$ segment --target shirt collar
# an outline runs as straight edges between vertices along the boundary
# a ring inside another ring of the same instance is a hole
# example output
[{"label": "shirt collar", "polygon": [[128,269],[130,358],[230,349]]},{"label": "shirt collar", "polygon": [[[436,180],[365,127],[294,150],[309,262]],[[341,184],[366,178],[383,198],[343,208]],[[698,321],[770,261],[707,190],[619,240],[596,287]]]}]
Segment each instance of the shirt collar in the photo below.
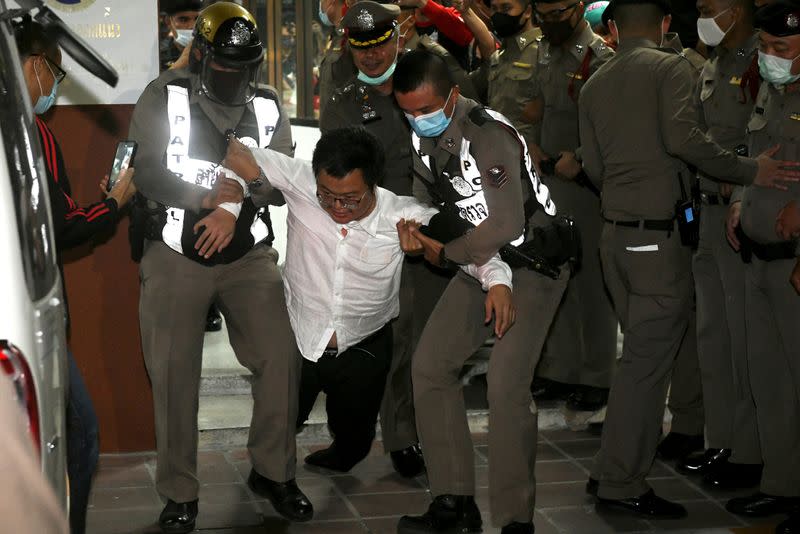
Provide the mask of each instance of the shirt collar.
[{"label": "shirt collar", "polygon": [[620,42],[618,48],[618,52],[622,52],[630,50],[637,48],[658,48],[658,45],[651,40],[646,38],[638,37],[632,38],[627,38]]},{"label": "shirt collar", "polygon": [[585,20],[581,20],[582,28],[577,33],[574,41],[567,45],[567,49],[574,57],[580,61],[582,61],[591,45],[595,40],[600,38],[591,30],[589,24]]},{"label": "shirt collar", "polygon": [[378,226],[380,219],[380,212],[383,207],[384,203],[382,199],[382,190],[376,185],[374,189],[375,201],[375,206],[369,215],[359,220],[352,221],[343,226],[350,228],[360,228],[366,232],[372,237],[376,237],[378,232]]},{"label": "shirt collar", "polygon": [[537,33],[536,27],[531,29],[527,30],[512,37],[511,39],[517,45],[520,50],[523,50],[532,43],[536,43]]}]

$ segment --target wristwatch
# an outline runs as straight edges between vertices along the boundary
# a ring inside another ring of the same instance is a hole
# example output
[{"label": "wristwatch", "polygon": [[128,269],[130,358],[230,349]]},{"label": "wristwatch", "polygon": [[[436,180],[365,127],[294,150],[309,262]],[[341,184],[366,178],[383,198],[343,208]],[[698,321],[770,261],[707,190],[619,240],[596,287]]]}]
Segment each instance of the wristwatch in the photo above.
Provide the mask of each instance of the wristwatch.
[{"label": "wristwatch", "polygon": [[253,191],[251,190],[256,190],[263,186],[267,179],[263,170],[259,168],[259,175],[255,179],[251,181],[247,184],[248,190]]}]

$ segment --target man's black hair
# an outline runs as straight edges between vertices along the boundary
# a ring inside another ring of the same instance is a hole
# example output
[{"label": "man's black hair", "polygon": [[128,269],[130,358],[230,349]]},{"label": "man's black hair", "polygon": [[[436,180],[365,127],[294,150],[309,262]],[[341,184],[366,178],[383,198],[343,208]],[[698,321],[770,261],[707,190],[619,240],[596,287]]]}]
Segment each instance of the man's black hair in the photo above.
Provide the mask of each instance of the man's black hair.
[{"label": "man's black hair", "polygon": [[31,17],[26,15],[19,21],[13,22],[14,34],[21,61],[24,61],[28,56],[46,54],[51,60],[55,60],[58,49],[58,45],[54,36],[42,25],[38,22],[32,20]]},{"label": "man's black hair", "polygon": [[659,28],[665,14],[657,5],[648,3],[619,5],[615,9],[613,15],[613,19],[621,35],[626,35],[628,31],[633,32],[648,29]]},{"label": "man's black hair", "polygon": [[425,50],[413,50],[402,55],[398,62],[393,78],[393,89],[397,92],[402,94],[411,92],[416,90],[426,83],[430,83],[433,87],[436,94],[445,99],[456,84],[448,66],[443,58],[432,52]]},{"label": "man's black hair", "polygon": [[336,178],[343,178],[352,171],[358,169],[362,171],[364,180],[368,187],[373,188],[383,177],[385,169],[385,157],[383,147],[377,138],[362,127],[348,127],[331,130],[323,133],[315,148],[312,159],[312,169],[317,178],[323,169],[327,174]]}]

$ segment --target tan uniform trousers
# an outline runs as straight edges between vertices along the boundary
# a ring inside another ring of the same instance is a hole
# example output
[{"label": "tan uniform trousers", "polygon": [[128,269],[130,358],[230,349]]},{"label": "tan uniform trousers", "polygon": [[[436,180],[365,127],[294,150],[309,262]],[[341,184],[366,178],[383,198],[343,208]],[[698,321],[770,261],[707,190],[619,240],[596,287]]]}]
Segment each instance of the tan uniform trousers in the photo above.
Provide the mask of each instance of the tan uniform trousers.
[{"label": "tan uniform trousers", "polygon": [[761,462],[755,411],[750,384],[747,360],[747,340],[745,316],[745,266],[739,254],[730,247],[725,236],[725,225],[728,209],[727,205],[703,205],[701,217],[699,247],[692,258],[697,300],[697,340],[705,410],[706,436],[709,448],[732,448],[731,462],[756,464]]},{"label": "tan uniform trousers", "polygon": [[412,356],[427,320],[450,280],[451,276],[443,271],[436,272],[424,262],[423,258],[406,258],[403,265],[400,292],[400,315],[391,323],[393,334],[393,348],[392,359],[380,412],[380,420],[383,445],[386,452],[398,451],[418,443],[412,387],[411,363]]},{"label": "tan uniform trousers", "polygon": [[160,242],[148,242],[141,264],[140,322],[144,359],[153,389],[157,448],[156,488],[162,496],[177,502],[193,501],[198,495],[197,462],[198,427],[197,419],[205,320],[209,303],[216,301],[225,317],[230,341],[237,358],[253,375],[252,389],[254,404],[248,447],[253,467],[263,476],[281,482],[294,478],[296,460],[295,433],[298,405],[298,391],[301,362],[286,310],[282,280],[276,265],[277,253],[268,246],[258,245],[234,263],[208,267],[186,258]]},{"label": "tan uniform trousers", "polygon": [[800,496],[800,399],[798,395],[800,391],[800,298],[788,281],[796,260],[788,259],[765,262],[755,257],[745,270],[746,288],[745,295],[750,382],[755,403],[761,449],[764,465],[760,488],[763,493],[781,496]]},{"label": "tan uniform trousers", "polygon": [[596,457],[592,477],[600,481],[599,497],[618,499],[640,496],[650,489],[645,479],[652,464],[660,434],[667,389],[673,364],[690,322],[692,301],[691,250],[682,246],[677,230],[670,233],[618,226],[608,223],[604,227],[600,246],[605,279],[613,300],[624,334],[623,353],[611,389],[601,441],[601,448]]},{"label": "tan uniform trousers", "polygon": [[[530,385],[546,336],[568,280],[568,271],[564,269],[559,280],[553,280],[526,269],[514,269],[513,274],[513,296],[517,314],[516,322],[502,339],[497,340],[490,358],[488,376],[489,430],[489,491],[492,522],[499,526],[515,521],[526,522],[532,519],[535,496],[535,459],[537,443],[537,417],[530,390]],[[466,416],[462,387],[459,377],[463,364],[491,335],[493,326],[484,324],[486,295],[478,282],[459,272],[450,283],[436,306],[415,352],[412,369],[418,428],[426,460],[428,477],[432,494],[475,495],[474,453]]]},{"label": "tan uniform trousers", "polygon": [[667,405],[672,416],[670,431],[686,435],[703,435],[705,424],[703,390],[698,352],[697,337],[697,310],[693,307],[690,315],[688,327],[675,360],[671,376]]},{"label": "tan uniform trousers", "polygon": [[572,182],[551,178],[546,183],[558,205],[559,214],[573,216],[581,234],[583,257],[581,267],[570,280],[547,340],[536,374],[558,382],[608,388],[612,381],[617,353],[618,322],[604,284],[599,253],[599,241],[603,223],[600,213],[600,199],[591,191]]}]

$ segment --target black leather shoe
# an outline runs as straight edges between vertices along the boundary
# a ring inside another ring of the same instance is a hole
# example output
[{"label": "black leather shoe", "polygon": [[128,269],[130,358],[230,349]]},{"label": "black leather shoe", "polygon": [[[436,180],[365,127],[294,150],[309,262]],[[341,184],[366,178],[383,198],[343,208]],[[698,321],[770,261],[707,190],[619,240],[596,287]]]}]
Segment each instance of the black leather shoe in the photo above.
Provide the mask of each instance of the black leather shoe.
[{"label": "black leather shoe", "polygon": [[294,479],[281,483],[273,481],[259,474],[253,468],[248,478],[248,485],[253,492],[268,499],[279,514],[288,520],[299,522],[309,521],[313,516],[313,506],[297,485]]},{"label": "black leather shoe", "polygon": [[599,481],[590,477],[585,487],[586,493],[593,496],[597,496],[598,491],[599,487]]},{"label": "black leather shoe", "polygon": [[657,453],[660,458],[666,460],[681,460],[687,457],[690,453],[704,449],[704,435],[687,435],[674,432],[670,432],[659,444],[657,448]]},{"label": "black leather shoe", "polygon": [[704,452],[691,454],[676,464],[676,470],[684,474],[691,475],[691,474],[704,475],[710,472],[717,466],[721,464],[726,463],[731,454],[731,449],[706,449]]},{"label": "black leather shoe", "polygon": [[566,399],[570,393],[574,392],[574,386],[558,382],[545,378],[535,377],[531,385],[531,391],[533,398],[536,402],[562,400]]},{"label": "black leather shoe", "polygon": [[725,507],[728,511],[734,514],[755,517],[763,517],[778,514],[784,514],[794,512],[800,505],[800,497],[787,497],[767,495],[761,492],[758,492],[750,496],[734,498],[728,501]]},{"label": "black leather shoe", "polygon": [[534,534],[535,530],[534,526],[532,522],[524,523],[517,522],[513,522],[501,528],[501,534]]},{"label": "black leather shoe", "polygon": [[790,514],[789,518],[782,522],[777,526],[775,530],[775,534],[800,534],[800,513],[795,513],[791,515]]},{"label": "black leather shoe", "polygon": [[666,519],[679,519],[687,516],[687,511],[682,505],[668,501],[655,495],[652,489],[640,497],[621,499],[606,499],[598,497],[597,506],[623,510],[651,518]]},{"label": "black leather shoe", "polygon": [[416,444],[401,450],[395,451],[391,451],[390,455],[395,471],[404,477],[409,478],[417,476],[423,473],[425,469],[425,464],[421,448]]},{"label": "black leather shoe", "polygon": [[728,490],[743,489],[757,486],[760,483],[763,465],[759,464],[736,464],[727,461],[715,466],[705,474],[703,481],[706,485],[716,489],[723,489]]},{"label": "black leather shoe", "polygon": [[221,314],[219,310],[215,304],[212,304],[209,309],[207,313],[205,332],[213,332],[220,331],[222,327],[222,319]]},{"label": "black leather shoe", "polygon": [[398,523],[398,534],[427,534],[431,533],[446,534],[461,534],[482,532],[482,520],[473,496],[440,495],[434,499],[426,513],[420,516],[403,516]]},{"label": "black leather shoe", "polygon": [[339,472],[349,472],[362,458],[356,459],[346,458],[339,453],[336,447],[333,445],[325,449],[319,450],[305,457],[304,463],[317,467]]},{"label": "black leather shoe", "polygon": [[608,404],[609,388],[603,388],[587,386],[579,386],[576,390],[567,397],[566,403],[566,407],[575,411],[589,411],[593,412],[598,411]]},{"label": "black leather shoe", "polygon": [[162,532],[172,534],[191,533],[195,528],[195,523],[198,512],[198,500],[187,502],[179,503],[169,500],[160,515],[158,522],[160,528]]}]

